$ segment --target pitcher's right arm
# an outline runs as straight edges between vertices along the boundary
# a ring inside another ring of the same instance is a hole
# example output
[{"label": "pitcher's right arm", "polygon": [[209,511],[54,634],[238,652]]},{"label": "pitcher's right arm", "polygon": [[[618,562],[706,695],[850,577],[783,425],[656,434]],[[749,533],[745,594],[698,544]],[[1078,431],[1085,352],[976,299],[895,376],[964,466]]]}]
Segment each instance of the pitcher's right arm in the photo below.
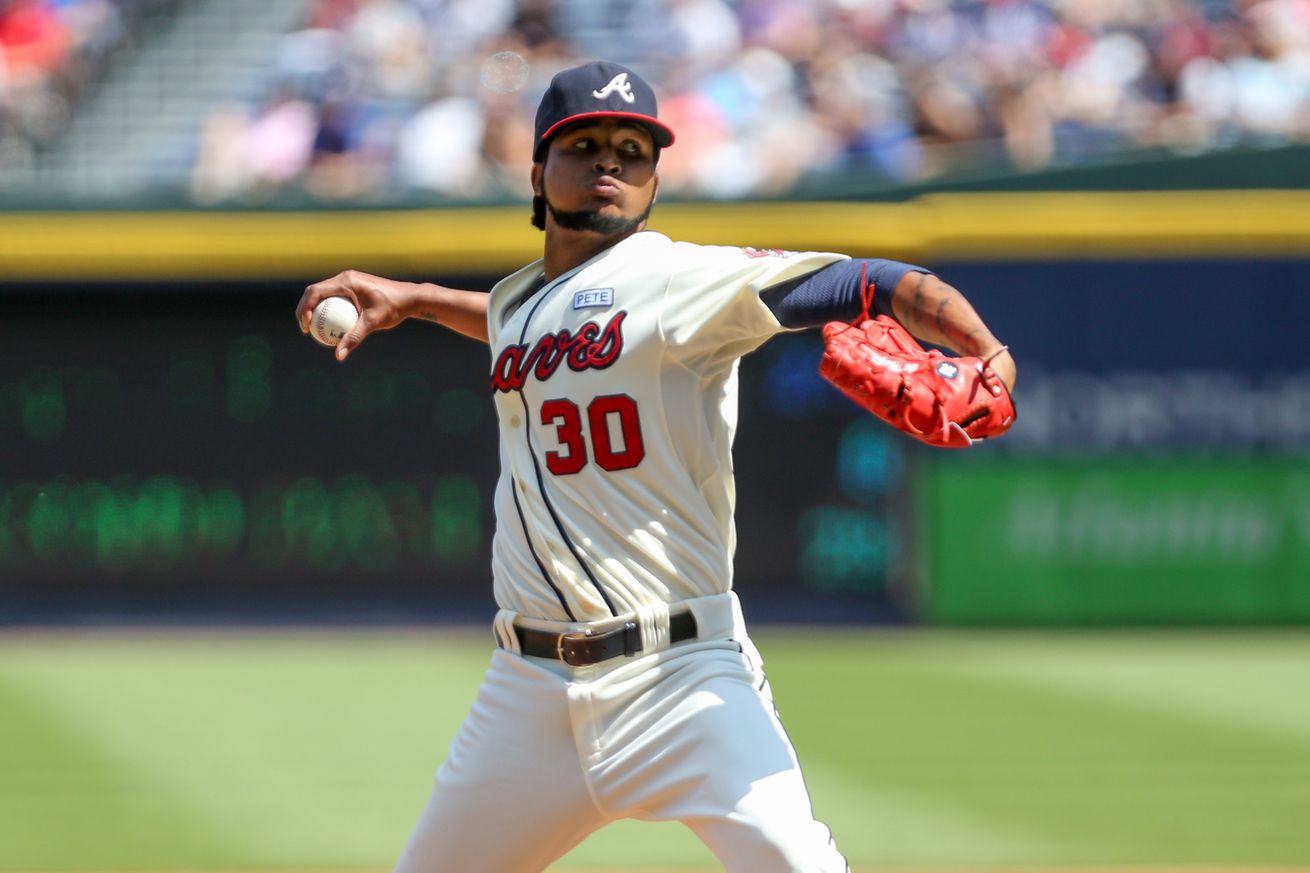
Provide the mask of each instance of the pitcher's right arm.
[{"label": "pitcher's right arm", "polygon": [[483,343],[487,343],[487,293],[450,288],[429,283],[412,283],[393,280],[354,270],[348,270],[306,288],[296,308],[296,316],[302,332],[308,332],[309,321],[314,308],[322,299],[337,296],[348,298],[360,313],[357,323],[336,347],[336,358],[341,361],[373,332],[392,329],[408,318],[417,318],[434,322]]}]

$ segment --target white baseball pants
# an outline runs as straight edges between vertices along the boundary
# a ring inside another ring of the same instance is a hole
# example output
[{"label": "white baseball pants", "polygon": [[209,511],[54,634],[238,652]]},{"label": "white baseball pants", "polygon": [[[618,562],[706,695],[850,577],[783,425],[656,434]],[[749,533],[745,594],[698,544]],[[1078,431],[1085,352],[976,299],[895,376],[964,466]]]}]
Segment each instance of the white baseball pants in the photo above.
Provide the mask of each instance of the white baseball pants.
[{"label": "white baseball pants", "polygon": [[733,594],[693,600],[701,639],[661,651],[578,668],[497,649],[476,700],[436,776],[434,789],[396,868],[396,873],[532,873],[543,870],[604,824],[623,818],[684,822],[732,873],[848,873],[849,867],[835,847],[828,827],[816,821],[793,747],[777,717],[758,653],[746,634]]}]

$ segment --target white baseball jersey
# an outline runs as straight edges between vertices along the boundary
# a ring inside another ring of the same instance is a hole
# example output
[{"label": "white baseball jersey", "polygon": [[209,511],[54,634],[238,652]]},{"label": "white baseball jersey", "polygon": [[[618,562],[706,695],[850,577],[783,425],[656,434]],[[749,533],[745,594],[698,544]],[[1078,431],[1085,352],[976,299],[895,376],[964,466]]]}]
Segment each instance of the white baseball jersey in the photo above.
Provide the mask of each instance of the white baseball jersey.
[{"label": "white baseball jersey", "polygon": [[490,292],[488,334],[493,364],[491,377],[500,429],[501,474],[495,497],[497,524],[493,548],[494,591],[498,606],[533,618],[583,622],[631,613],[646,605],[724,593],[732,584],[734,486],[730,453],[737,416],[738,359],[784,329],[760,298],[759,291],[847,257],[834,253],[762,251],[676,242],[654,231],[639,232],[546,284],[541,260],[506,278]]}]

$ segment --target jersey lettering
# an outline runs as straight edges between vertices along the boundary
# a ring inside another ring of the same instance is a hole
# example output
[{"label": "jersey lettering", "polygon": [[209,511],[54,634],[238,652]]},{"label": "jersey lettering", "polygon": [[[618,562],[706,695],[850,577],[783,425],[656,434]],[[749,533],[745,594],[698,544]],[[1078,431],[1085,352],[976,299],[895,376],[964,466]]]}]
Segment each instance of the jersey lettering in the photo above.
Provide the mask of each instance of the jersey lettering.
[{"label": "jersey lettering", "polygon": [[[631,469],[639,465],[646,456],[636,401],[626,394],[596,396],[587,407],[587,420],[590,431],[591,453],[598,466],[609,472]],[[546,466],[554,475],[570,475],[580,472],[588,463],[587,440],[583,433],[581,412],[576,404],[564,397],[544,401],[540,411],[541,424],[554,427],[558,449],[545,451]]]},{"label": "jersey lettering", "polygon": [[545,453],[547,467],[554,475],[567,475],[579,472],[587,463],[586,447],[582,432],[581,418],[578,407],[568,399],[555,399],[544,402],[541,408],[541,424],[546,425],[554,425],[556,429],[556,438],[562,451],[549,451]]},{"label": "jersey lettering", "polygon": [[[641,432],[636,401],[626,394],[597,396],[587,408],[594,456],[599,467],[610,472],[636,467],[645,456],[644,443]],[[615,445],[610,428],[611,420],[616,422],[621,444]]]},{"label": "jersey lettering", "polygon": [[574,294],[572,309],[576,309],[599,307],[608,307],[613,305],[614,288],[599,288],[579,291]]},{"label": "jersey lettering", "polygon": [[493,368],[491,383],[494,391],[505,392],[522,390],[530,373],[540,382],[548,381],[564,362],[576,373],[591,369],[604,369],[612,365],[620,356],[623,346],[622,323],[627,313],[621,310],[613,316],[603,329],[596,321],[587,321],[574,334],[564,328],[557,333],[544,334],[530,347],[526,344],[510,344],[502,350]]}]

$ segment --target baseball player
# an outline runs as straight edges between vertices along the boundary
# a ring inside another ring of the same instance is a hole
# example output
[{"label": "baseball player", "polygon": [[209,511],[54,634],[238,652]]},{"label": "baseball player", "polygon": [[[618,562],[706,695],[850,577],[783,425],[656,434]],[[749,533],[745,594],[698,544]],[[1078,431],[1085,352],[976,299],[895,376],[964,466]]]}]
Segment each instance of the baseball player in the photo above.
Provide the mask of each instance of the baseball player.
[{"label": "baseball player", "polygon": [[[777,333],[855,316],[869,281],[875,284],[874,306],[922,338],[971,354],[991,355],[1002,347],[960,294],[925,269],[885,260],[853,260],[840,254],[713,247],[674,241],[645,227],[658,190],[657,160],[675,134],[658,119],[654,91],[635,72],[600,61],[563,71],[553,79],[536,112],[533,223],[545,232],[544,256],[483,293],[394,281],[350,270],[307,288],[296,311],[302,330],[320,299],[342,295],[355,303],[361,318],[335,351],[342,361],[367,337],[411,317],[433,321],[490,345],[490,392],[498,414],[501,473],[494,500],[497,523],[492,550],[497,647],[479,693],[436,776],[434,789],[396,868],[401,873],[525,873],[544,869],[591,833],[615,819],[678,820],[693,830],[729,871],[847,871],[829,829],[815,820],[805,783],[732,587],[734,485],[730,450],[737,421],[737,361]],[[991,363],[1008,385],[1014,381],[1014,360],[1000,352]]]}]

